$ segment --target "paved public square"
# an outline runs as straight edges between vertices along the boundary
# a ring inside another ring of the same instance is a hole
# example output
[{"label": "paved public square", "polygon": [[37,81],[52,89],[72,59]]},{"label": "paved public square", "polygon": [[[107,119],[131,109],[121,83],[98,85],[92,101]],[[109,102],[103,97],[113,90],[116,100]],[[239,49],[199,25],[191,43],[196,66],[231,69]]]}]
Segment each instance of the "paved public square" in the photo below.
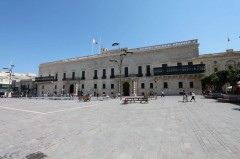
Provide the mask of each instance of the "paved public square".
[{"label": "paved public square", "polygon": [[43,158],[56,159],[240,159],[240,105],[225,103],[220,103],[212,99],[206,99],[201,96],[196,96],[196,102],[192,102],[182,103],[182,96],[165,96],[167,97],[150,100],[148,104],[142,104],[138,102],[123,105],[119,99],[112,99],[100,101],[95,100],[90,102],[79,102],[76,100],[57,100],[35,99],[8,99],[0,98],[0,159],[39,159]]}]

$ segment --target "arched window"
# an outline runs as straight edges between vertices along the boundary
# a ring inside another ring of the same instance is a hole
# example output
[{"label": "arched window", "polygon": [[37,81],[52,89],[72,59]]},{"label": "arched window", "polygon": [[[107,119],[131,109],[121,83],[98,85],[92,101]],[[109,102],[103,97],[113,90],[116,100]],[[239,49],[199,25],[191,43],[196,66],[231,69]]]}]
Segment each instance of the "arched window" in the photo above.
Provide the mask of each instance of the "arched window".
[{"label": "arched window", "polygon": [[230,60],[228,62],[227,60],[225,67],[227,68],[225,69],[230,69],[235,68],[236,65],[234,60]]}]

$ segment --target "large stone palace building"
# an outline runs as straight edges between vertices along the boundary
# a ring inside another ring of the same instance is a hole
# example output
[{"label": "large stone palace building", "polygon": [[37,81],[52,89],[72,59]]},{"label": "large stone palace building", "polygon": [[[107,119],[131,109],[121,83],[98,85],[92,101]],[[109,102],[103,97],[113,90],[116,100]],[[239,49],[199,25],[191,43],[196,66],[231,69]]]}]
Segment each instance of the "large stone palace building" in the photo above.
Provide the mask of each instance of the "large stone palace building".
[{"label": "large stone palace building", "polygon": [[111,50],[102,49],[101,54],[81,57],[40,64],[39,69],[39,76],[34,80],[37,84],[37,89],[38,95],[48,94],[49,95],[60,95],[73,94],[77,95],[82,94],[105,95],[114,96],[121,91],[124,96],[135,95],[146,95],[152,92],[160,94],[163,90],[165,94],[172,95],[178,94],[184,90],[193,91],[197,94],[202,93],[201,80],[202,78],[216,71],[227,69],[234,67],[240,68],[240,51],[236,52],[230,49],[225,52],[199,55],[199,45],[198,40],[188,40],[190,41],[185,41],[159,45],[132,49],[126,48],[122,48]]}]

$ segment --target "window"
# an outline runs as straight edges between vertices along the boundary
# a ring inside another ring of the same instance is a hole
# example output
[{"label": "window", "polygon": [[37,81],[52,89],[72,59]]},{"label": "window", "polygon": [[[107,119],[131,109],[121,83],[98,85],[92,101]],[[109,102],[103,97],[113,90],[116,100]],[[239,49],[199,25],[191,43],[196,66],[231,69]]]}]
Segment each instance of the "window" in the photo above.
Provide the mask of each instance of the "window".
[{"label": "window", "polygon": [[183,88],[183,82],[179,82],[179,84],[178,82],[179,88]]},{"label": "window", "polygon": [[72,72],[72,79],[75,79],[75,72]]},{"label": "window", "polygon": [[167,64],[162,64],[162,67],[167,67]]},{"label": "window", "polygon": [[142,77],[142,66],[138,66],[138,76],[141,77]]},{"label": "window", "polygon": [[150,69],[150,65],[147,65],[146,68],[146,76],[151,76]]},{"label": "window", "polygon": [[63,73],[63,79],[66,79],[66,73]]},{"label": "window", "polygon": [[188,62],[188,65],[193,65],[193,62]]},{"label": "window", "polygon": [[65,85],[63,85],[63,89],[65,89]]},{"label": "window", "polygon": [[55,75],[55,79],[57,82],[58,78],[58,73],[56,73]]},{"label": "window", "polygon": [[183,63],[179,62],[178,61],[177,66],[182,66],[182,64]]},{"label": "window", "polygon": [[102,79],[106,79],[106,69],[103,69],[103,74]]},{"label": "window", "polygon": [[125,77],[128,77],[128,67],[125,67]]},{"label": "window", "polygon": [[150,87],[152,90],[153,86],[153,83],[150,83]]},{"label": "window", "polygon": [[44,89],[44,85],[42,85],[42,89]]},{"label": "window", "polygon": [[141,88],[144,89],[145,88],[145,84],[143,83],[141,83]]},{"label": "window", "polygon": [[228,66],[229,71],[230,70],[233,69],[233,66]]},{"label": "window", "polygon": [[106,84],[103,84],[103,89],[106,89]]},{"label": "window", "polygon": [[97,89],[97,84],[94,84],[94,89]]},{"label": "window", "polygon": [[166,82],[164,82],[164,88],[168,88],[168,83]]},{"label": "window", "polygon": [[214,72],[217,72],[218,70],[218,68],[214,68]]},{"label": "window", "polygon": [[93,79],[97,79],[97,70],[94,70],[94,75]]},{"label": "window", "polygon": [[85,78],[85,71],[82,71],[82,77]]},{"label": "window", "polygon": [[82,89],[84,89],[84,84],[82,84]]},{"label": "window", "polygon": [[57,89],[57,85],[55,85],[55,89]]},{"label": "window", "polygon": [[114,68],[111,68],[111,76],[114,76]]},{"label": "window", "polygon": [[111,84],[111,89],[114,89],[114,84]]},{"label": "window", "polygon": [[194,88],[194,83],[192,82],[190,82],[190,88]]}]

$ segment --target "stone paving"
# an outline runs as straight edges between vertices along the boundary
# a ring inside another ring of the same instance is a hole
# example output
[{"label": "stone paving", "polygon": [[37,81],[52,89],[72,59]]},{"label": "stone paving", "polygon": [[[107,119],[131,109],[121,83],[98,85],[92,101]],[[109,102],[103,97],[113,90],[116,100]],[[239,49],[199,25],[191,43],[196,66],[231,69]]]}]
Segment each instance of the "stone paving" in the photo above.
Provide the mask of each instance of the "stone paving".
[{"label": "stone paving", "polygon": [[182,96],[167,96],[163,98],[160,97],[156,100],[150,100],[148,104],[134,103],[122,105],[120,99],[111,99],[102,101],[80,102],[76,100],[55,100],[33,99],[6,99],[0,98],[0,159],[40,159],[44,158],[55,159],[240,159],[240,106],[227,103],[220,103],[212,99],[205,99],[200,96],[196,96],[196,102],[181,102]]}]

